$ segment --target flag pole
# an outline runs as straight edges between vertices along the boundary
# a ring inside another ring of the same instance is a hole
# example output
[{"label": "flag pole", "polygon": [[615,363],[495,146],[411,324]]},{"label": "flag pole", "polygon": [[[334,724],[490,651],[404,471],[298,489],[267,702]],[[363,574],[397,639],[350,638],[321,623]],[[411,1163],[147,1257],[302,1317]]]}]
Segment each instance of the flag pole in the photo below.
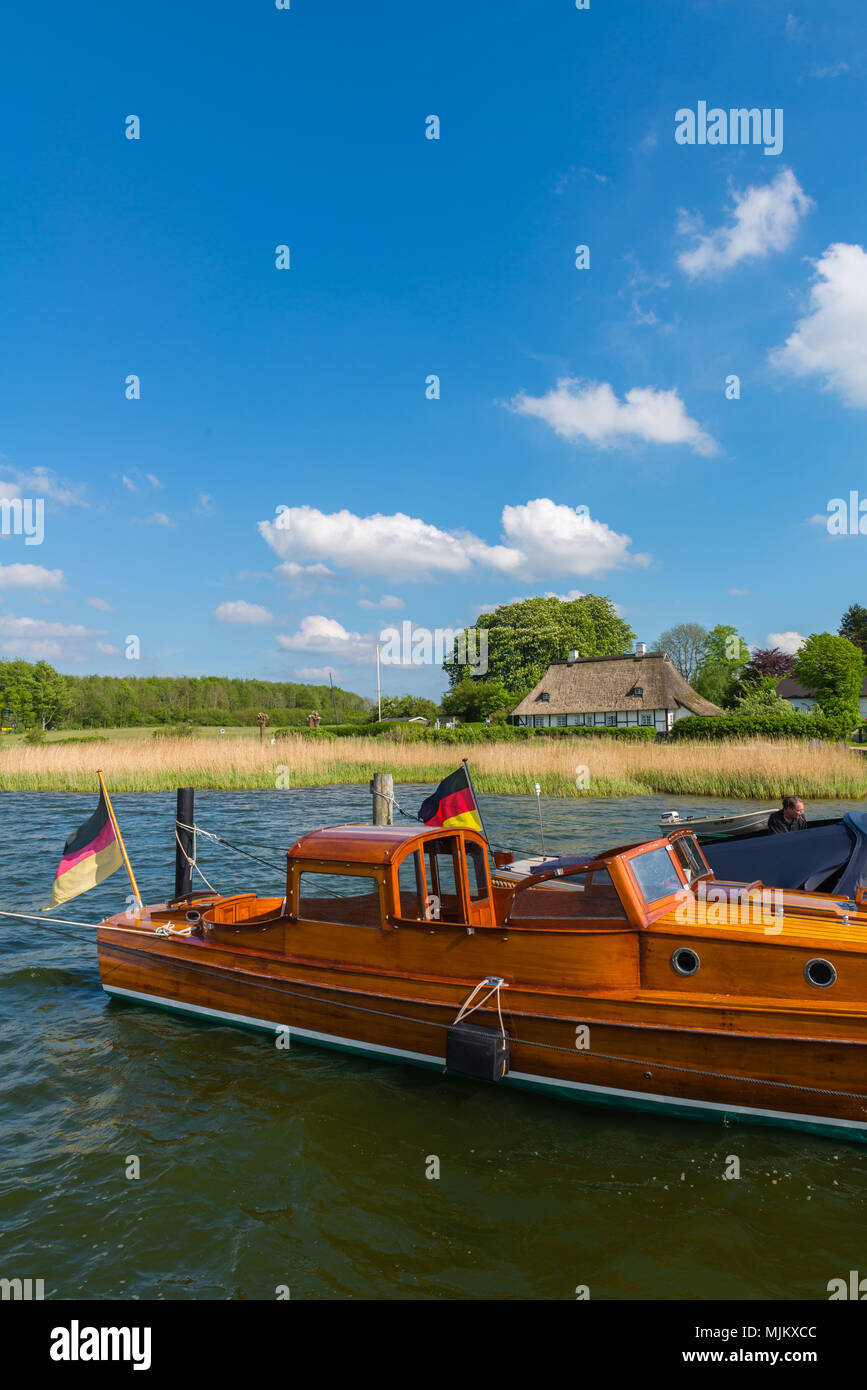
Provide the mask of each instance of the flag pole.
[{"label": "flag pole", "polygon": [[491,844],[482,814],[477,795],[470,772],[467,759],[463,757],[462,762],[473,797],[481,826],[484,836],[489,846]]},{"label": "flag pole", "polygon": [[143,903],[114,812],[108,792],[101,772],[98,768],[97,773],[101,789],[105,799],[108,812],[131,884],[140,913],[143,909]]}]

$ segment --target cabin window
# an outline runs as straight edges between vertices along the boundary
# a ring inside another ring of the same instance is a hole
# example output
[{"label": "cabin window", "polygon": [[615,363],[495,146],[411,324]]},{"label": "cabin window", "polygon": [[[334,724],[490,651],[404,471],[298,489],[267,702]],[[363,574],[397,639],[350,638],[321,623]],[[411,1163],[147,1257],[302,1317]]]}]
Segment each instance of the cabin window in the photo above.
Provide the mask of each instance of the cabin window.
[{"label": "cabin window", "polygon": [[535,919],[619,920],[627,921],[626,913],[607,870],[598,869],[589,872],[551,880],[527,888],[517,894],[514,900],[509,920],[513,923],[530,923]]},{"label": "cabin window", "polygon": [[317,921],[380,929],[382,925],[382,917],[379,882],[372,875],[340,874],[319,870],[308,870],[299,875],[299,899],[298,914],[299,920]]},{"label": "cabin window", "polygon": [[654,716],[650,713],[642,713],[639,714],[639,724],[645,727],[654,725]]},{"label": "cabin window", "polygon": [[425,895],[420,852],[417,851],[406,856],[400,864],[397,871],[399,900],[398,905],[398,915],[404,919],[425,920]]},{"label": "cabin window", "polygon": [[429,916],[435,919],[451,922],[463,921],[457,841],[455,837],[443,837],[426,841],[424,845],[426,874],[429,896],[433,899]]},{"label": "cabin window", "polygon": [[688,883],[709,873],[710,869],[695,841],[688,837],[684,837],[674,842],[672,847],[684,871]]},{"label": "cabin window", "polygon": [[486,858],[483,850],[477,843],[465,841],[470,902],[476,903],[487,898],[489,894],[486,867]]},{"label": "cabin window", "polygon": [[636,856],[629,860],[629,866],[638,884],[646,903],[651,904],[682,890],[684,885],[676,871],[675,864],[668,850],[664,848],[657,848]]},{"label": "cabin window", "polygon": [[617,715],[616,711],[611,713],[606,713],[604,717],[605,725],[609,727],[617,727]]}]

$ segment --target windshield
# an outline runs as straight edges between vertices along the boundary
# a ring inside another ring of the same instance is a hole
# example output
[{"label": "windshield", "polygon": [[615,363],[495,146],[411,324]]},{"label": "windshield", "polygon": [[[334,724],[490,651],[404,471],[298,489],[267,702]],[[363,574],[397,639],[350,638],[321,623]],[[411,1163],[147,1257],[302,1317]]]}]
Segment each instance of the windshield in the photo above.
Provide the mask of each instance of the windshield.
[{"label": "windshield", "polygon": [[667,848],[658,848],[649,850],[630,859],[629,866],[636,879],[646,902],[651,904],[683,889],[683,883],[678,875],[672,858]]},{"label": "windshield", "polygon": [[709,867],[704,859],[696,842],[690,837],[685,836],[675,841],[672,847],[684,871],[688,884],[695,879],[706,875],[710,872]]}]

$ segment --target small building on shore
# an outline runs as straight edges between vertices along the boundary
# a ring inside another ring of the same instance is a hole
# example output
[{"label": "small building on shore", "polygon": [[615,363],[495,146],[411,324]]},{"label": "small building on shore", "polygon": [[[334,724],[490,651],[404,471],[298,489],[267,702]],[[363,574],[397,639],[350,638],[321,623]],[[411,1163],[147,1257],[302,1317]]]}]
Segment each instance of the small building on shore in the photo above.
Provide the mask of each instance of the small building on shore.
[{"label": "small building on shore", "polygon": [[[778,697],[786,700],[794,710],[808,712],[814,709],[816,705],[816,700],[813,693],[791,677],[784,677],[776,684],[776,693]],[[866,676],[861,688],[859,703],[859,711],[862,718],[867,718],[867,678]]]},{"label": "small building on shore", "polygon": [[616,728],[645,727],[667,734],[677,719],[689,715],[709,716],[723,714],[722,710],[695,692],[663,651],[646,653],[643,644],[637,644],[635,654],[582,658],[574,651],[565,659],[552,662],[543,678],[512,712],[509,722],[530,727],[552,727],[589,726]]}]

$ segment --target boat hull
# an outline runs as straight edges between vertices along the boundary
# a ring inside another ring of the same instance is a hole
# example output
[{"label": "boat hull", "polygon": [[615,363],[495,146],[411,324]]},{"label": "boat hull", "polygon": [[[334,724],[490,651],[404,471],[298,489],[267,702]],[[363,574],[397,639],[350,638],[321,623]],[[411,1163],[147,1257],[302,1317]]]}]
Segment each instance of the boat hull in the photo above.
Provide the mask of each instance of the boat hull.
[{"label": "boat hull", "polygon": [[[515,989],[503,993],[503,1022],[509,1036],[510,1064],[501,1084],[590,1104],[626,1107],[684,1117],[783,1125],[862,1142],[867,1138],[867,1033],[864,1020],[844,1013],[831,1022],[810,1021],[782,1010],[742,1010],[728,1002],[674,1005],[664,996],[604,997]],[[205,1019],[284,1035],[284,1042],[328,1047],[359,1055],[444,1070],[447,1030],[474,982],[449,980],[414,981],[412,997],[405,982],[380,974],[347,973],[343,981],[314,965],[215,945],[168,940],[110,929],[100,930],[99,961],[104,989],[112,996]],[[474,1012],[472,1021],[498,1027],[496,1010]]]}]

